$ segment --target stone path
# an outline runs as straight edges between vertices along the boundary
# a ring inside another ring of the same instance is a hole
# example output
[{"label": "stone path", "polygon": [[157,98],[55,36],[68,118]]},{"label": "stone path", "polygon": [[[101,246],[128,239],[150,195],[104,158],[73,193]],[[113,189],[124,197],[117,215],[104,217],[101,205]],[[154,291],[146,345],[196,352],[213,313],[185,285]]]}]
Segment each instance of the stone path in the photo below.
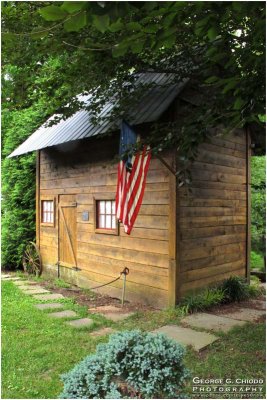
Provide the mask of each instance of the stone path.
[{"label": "stone path", "polygon": [[21,287],[26,286],[34,286],[38,285],[38,282],[33,281],[21,280],[19,281],[14,281],[13,283],[17,286]]},{"label": "stone path", "polygon": [[[193,350],[200,351],[220,338],[213,334],[213,332],[227,332],[236,326],[242,326],[248,322],[254,322],[265,315],[266,304],[265,301],[255,299],[250,301],[236,311],[221,314],[211,313],[197,313],[187,316],[181,320],[182,326],[172,325],[165,325],[153,331],[155,333],[161,333],[185,346],[192,346]],[[64,299],[63,294],[52,293],[40,286],[39,287],[37,282],[25,280],[8,274],[2,274],[2,280],[11,280],[25,294],[31,295],[35,299],[46,302],[46,303],[35,304],[35,307],[40,310],[48,310],[48,315],[54,318],[77,318],[77,313],[71,310],[65,310],[50,312],[53,310],[64,308],[64,304],[60,303],[47,303],[50,300],[57,300]],[[116,322],[124,319],[135,313],[131,312],[125,312],[121,308],[113,306],[100,306],[87,310],[92,313],[101,315]],[[78,318],[63,322],[72,327],[77,329],[85,327],[89,327],[95,322],[89,318]],[[97,337],[108,335],[117,331],[110,327],[102,328],[90,333],[90,336]],[[194,329],[200,329],[203,331],[197,331]],[[250,308],[251,305],[256,308]]]},{"label": "stone path", "polygon": [[121,308],[114,306],[98,306],[100,307],[90,308],[88,311],[94,314],[99,314],[105,317],[106,318],[111,320],[115,322],[125,319],[134,314],[133,312],[123,312],[125,311]]},{"label": "stone path", "polygon": [[9,281],[15,281],[20,280],[22,279],[18,277],[14,277],[10,276],[3,279],[2,277],[2,280],[7,281],[11,280]]},{"label": "stone path", "polygon": [[[249,322],[254,322],[265,316],[265,302],[260,300],[250,300],[244,307],[240,307],[239,310],[218,315],[209,313],[195,313],[184,318],[180,321],[183,326],[168,325],[161,327],[153,332],[160,332],[173,339],[183,345],[191,345],[195,350],[199,351],[218,339],[214,334],[201,331],[195,331],[194,328],[214,332],[228,332],[233,328],[237,326],[242,326]],[[253,309],[248,307],[256,304],[259,309]]]},{"label": "stone path", "polygon": [[88,318],[81,318],[83,319],[79,319],[66,322],[66,324],[67,324],[75,328],[80,328],[89,326],[93,324],[93,320]]},{"label": "stone path", "polygon": [[45,303],[41,304],[36,304],[35,307],[40,310],[55,309],[64,308],[64,304],[60,303]]},{"label": "stone path", "polygon": [[105,335],[114,333],[117,331],[112,328],[108,327],[104,328],[102,328],[98,330],[91,333],[90,332],[90,336],[95,337],[105,336]]},{"label": "stone path", "polygon": [[251,300],[250,303],[254,307],[261,310],[266,310],[266,301],[254,299],[255,300]]},{"label": "stone path", "polygon": [[31,288],[27,287],[27,289],[23,289],[22,291],[26,294],[37,294],[52,293],[47,290],[41,287],[39,288]]},{"label": "stone path", "polygon": [[48,315],[55,318],[68,318],[77,317],[77,313],[71,310],[65,310],[63,311],[62,311],[50,313]]},{"label": "stone path", "polygon": [[11,275],[9,274],[1,274],[1,279],[3,279],[11,277]]},{"label": "stone path", "polygon": [[185,346],[193,346],[194,350],[198,351],[206,347],[217,340],[219,338],[212,334],[204,332],[198,332],[194,330],[174,325],[167,325],[153,331],[155,333],[163,333],[170,338],[176,341]]},{"label": "stone path", "polygon": [[230,313],[224,314],[224,317],[231,319],[232,319],[243,321],[254,322],[265,315],[265,312],[263,311],[252,309],[247,308],[243,308],[238,311]]},{"label": "stone path", "polygon": [[[13,278],[9,275],[6,275],[5,280],[12,280],[15,285],[25,294],[32,295],[33,298],[43,301],[64,299],[64,295],[56,293],[52,293],[42,287],[37,285],[37,282],[22,280],[19,278]],[[53,318],[57,318],[61,319],[68,318],[77,318],[78,314],[71,310],[64,310],[60,311],[52,312],[51,311],[56,309],[64,308],[64,304],[60,303],[43,303],[39,304],[34,304],[35,308],[42,310],[47,310],[49,311],[47,315]],[[94,321],[88,318],[82,318],[69,321],[65,321],[65,323],[75,328],[79,328],[91,326]],[[108,332],[104,333],[108,335]]]},{"label": "stone path", "polygon": [[244,325],[247,322],[243,321],[239,321],[221,316],[205,313],[197,313],[188,316],[182,319],[181,323],[187,326],[218,332],[222,331],[224,332],[228,332],[234,327],[239,325],[240,326]]},{"label": "stone path", "polygon": [[34,298],[38,300],[42,300],[44,301],[49,300],[53,300],[62,299],[65,297],[61,294],[54,293],[52,294],[37,295],[33,295]]}]

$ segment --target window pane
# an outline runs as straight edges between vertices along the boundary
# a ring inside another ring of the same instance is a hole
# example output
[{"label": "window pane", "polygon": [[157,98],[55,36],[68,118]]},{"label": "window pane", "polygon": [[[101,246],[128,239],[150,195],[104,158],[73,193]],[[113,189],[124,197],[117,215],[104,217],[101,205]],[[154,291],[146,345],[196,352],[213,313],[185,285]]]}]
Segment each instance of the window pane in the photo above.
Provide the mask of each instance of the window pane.
[{"label": "window pane", "polygon": [[105,201],[99,201],[99,206],[100,214],[105,214]]},{"label": "window pane", "polygon": [[107,229],[111,229],[112,228],[111,223],[111,215],[106,215],[106,227]]},{"label": "window pane", "polygon": [[115,201],[112,201],[112,214],[115,215]]},{"label": "window pane", "polygon": [[42,222],[47,223],[53,223],[54,221],[54,202],[49,200],[49,201],[44,200],[41,205],[42,213]]},{"label": "window pane", "polygon": [[99,228],[105,228],[105,215],[100,215],[99,218]]},{"label": "window pane", "polygon": [[112,216],[112,229],[116,229],[116,217],[114,216]]},{"label": "window pane", "polygon": [[106,214],[111,214],[111,201],[106,201]]}]

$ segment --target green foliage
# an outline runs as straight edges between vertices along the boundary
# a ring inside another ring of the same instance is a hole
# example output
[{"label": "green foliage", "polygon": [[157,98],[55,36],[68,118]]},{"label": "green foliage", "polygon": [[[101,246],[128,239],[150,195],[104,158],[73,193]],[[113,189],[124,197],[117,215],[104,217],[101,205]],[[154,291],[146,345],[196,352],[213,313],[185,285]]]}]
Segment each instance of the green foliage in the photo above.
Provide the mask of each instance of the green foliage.
[{"label": "green foliage", "polygon": [[255,297],[259,296],[263,291],[265,294],[265,290],[260,287],[260,279],[256,276],[251,276],[250,283],[250,285],[248,287],[249,297]]},{"label": "green foliage", "polygon": [[56,278],[53,282],[55,285],[56,286],[60,288],[70,288],[71,286],[70,284],[66,282],[62,279],[58,278],[57,280]]},{"label": "green foliage", "polygon": [[[130,88],[125,86],[125,80],[132,82],[132,72],[152,70],[174,74],[175,80],[180,82],[184,77],[201,83],[201,99],[198,106],[186,113],[186,118],[175,127],[171,139],[164,131],[157,130],[157,151],[161,145],[178,148],[184,155],[188,154],[178,141],[178,137],[185,136],[191,142],[201,143],[210,127],[221,124],[226,129],[243,126],[247,123],[263,125],[265,110],[265,8],[263,2],[186,2],[180,1],[146,2],[65,2],[9,2],[3,3],[2,14],[4,31],[3,36],[3,63],[22,67],[20,73],[16,75],[11,91],[15,94],[12,98],[16,107],[27,106],[45,95],[51,105],[56,104],[63,116],[65,117],[84,107],[82,103],[73,99],[77,94],[97,88],[93,96],[93,110],[99,109],[99,105],[113,97],[119,91],[118,107],[112,113],[111,117],[125,115],[131,108],[132,100],[126,98]],[[42,78],[43,67],[50,58],[62,58],[64,67],[60,69],[57,79],[52,82],[41,82],[36,91],[34,83],[37,77]],[[140,98],[140,94],[131,92],[136,101]],[[68,108],[63,106],[69,102]]]},{"label": "green foliage", "polygon": [[257,269],[263,272],[264,270],[264,260],[262,255],[254,251],[251,251],[251,269]]},{"label": "green foliage", "polygon": [[111,336],[108,344],[98,345],[95,355],[88,356],[72,370],[68,373],[62,376],[64,384],[64,389],[59,398],[81,398],[85,399],[96,398],[127,398],[131,397],[146,398],[178,398],[182,396],[181,391],[189,374],[183,363],[185,351],[183,347],[161,334],[142,333],[139,331],[125,331]]},{"label": "green foliage", "polygon": [[255,156],[251,158],[251,202],[252,206],[251,221],[252,227],[251,225],[252,236],[251,234],[252,245],[252,249],[256,252],[261,254],[261,255],[265,254],[266,248],[265,238],[266,236],[265,226],[266,204],[266,186],[265,182],[266,156]]},{"label": "green foliage", "polygon": [[223,289],[219,288],[208,288],[198,294],[186,296],[183,300],[181,304],[183,307],[187,307],[187,312],[191,313],[199,311],[203,311],[222,302],[224,298],[224,293]]},{"label": "green foliage", "polygon": [[237,276],[231,276],[231,277],[227,279],[222,283],[221,287],[224,292],[224,301],[227,302],[239,302],[246,299],[250,297],[249,287],[244,278],[241,278]]},{"label": "green foliage", "polygon": [[35,173],[35,154],[26,155],[22,157],[10,159],[6,157],[37,128],[43,122],[44,114],[43,108],[38,106],[25,110],[11,112],[4,108],[2,114],[2,142],[3,148],[2,153],[4,158],[2,164],[2,266],[13,269],[17,268],[21,265],[23,252],[27,243],[35,240],[35,184],[36,180]]}]

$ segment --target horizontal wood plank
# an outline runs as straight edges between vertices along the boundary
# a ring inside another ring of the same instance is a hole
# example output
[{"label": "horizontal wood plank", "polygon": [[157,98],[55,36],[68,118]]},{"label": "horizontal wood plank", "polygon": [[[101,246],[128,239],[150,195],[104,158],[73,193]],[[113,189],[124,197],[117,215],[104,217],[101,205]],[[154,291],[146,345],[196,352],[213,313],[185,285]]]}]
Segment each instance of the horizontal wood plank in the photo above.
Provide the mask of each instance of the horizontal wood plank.
[{"label": "horizontal wood plank", "polygon": [[182,240],[187,239],[202,238],[211,237],[222,235],[229,235],[234,234],[245,233],[246,231],[246,226],[245,224],[243,225],[221,226],[214,226],[195,229],[194,228],[190,229],[183,229],[181,233],[180,239]]},{"label": "horizontal wood plank", "polygon": [[241,255],[243,254],[245,250],[246,244],[245,242],[233,242],[235,243],[231,243],[224,245],[219,245],[212,247],[204,247],[196,248],[188,250],[182,246],[181,247],[181,259],[182,261],[187,260],[191,260],[198,259],[206,257],[215,256],[222,254],[227,254],[235,252],[239,253]]},{"label": "horizontal wood plank", "polygon": [[196,280],[184,283],[181,288],[181,295],[184,296],[189,293],[202,288],[206,288],[208,286],[214,286],[218,283],[230,277],[231,276],[237,275],[238,276],[245,277],[245,269],[244,267],[221,274],[215,276],[211,276],[207,278],[201,279]]},{"label": "horizontal wood plank", "polygon": [[225,263],[238,261],[242,259],[245,263],[245,254],[241,254],[240,252],[234,252],[234,251],[231,253],[223,253],[207,257],[194,259],[195,260],[184,260],[182,264],[181,269],[182,272],[192,270],[204,268],[221,265]]},{"label": "horizontal wood plank", "polygon": [[190,217],[194,216],[198,217],[207,216],[213,217],[211,216],[229,216],[242,215],[246,215],[246,208],[244,207],[191,207],[187,206],[189,207],[181,207],[180,209],[180,213],[181,217]]},{"label": "horizontal wood plank", "polygon": [[[105,256],[115,259],[126,261],[133,261],[137,263],[165,268],[169,268],[169,259],[168,255],[150,253],[124,249],[114,248],[116,247],[105,246]],[[78,254],[81,252],[88,254],[88,258],[91,254],[99,256],[103,255],[103,247],[100,245],[78,242],[78,246],[77,250]]]},{"label": "horizontal wood plank", "polygon": [[219,145],[217,141],[217,145],[213,140],[212,143],[204,143],[199,145],[198,150],[200,151],[205,150],[220,154],[233,156],[233,157],[245,159],[246,157],[246,151],[245,147],[242,151],[236,149],[232,149],[228,147]]},{"label": "horizontal wood plank", "polygon": [[[141,272],[132,267],[133,268],[128,267],[130,272],[127,276],[127,285],[129,281],[130,282],[155,288],[166,290],[168,289],[168,276],[157,275],[155,270],[151,273],[145,272]],[[92,263],[87,258],[87,261],[82,258],[78,257],[78,264],[81,269],[89,273],[100,275],[103,275],[97,279],[101,280],[105,280],[108,276],[110,281],[120,276],[120,272],[125,268],[121,265],[115,266],[110,264],[96,263]]]},{"label": "horizontal wood plank", "polygon": [[189,270],[191,271],[182,272],[181,275],[182,282],[187,283],[185,282],[190,282],[201,279],[208,278],[214,276],[216,280],[217,275],[234,271],[238,269],[242,269],[242,267],[245,271],[245,260],[238,260],[238,261],[227,263],[222,264],[215,266],[208,267],[199,269]]},{"label": "horizontal wood plank", "polygon": [[246,224],[246,216],[242,215],[240,216],[229,216],[195,217],[184,217],[180,219],[180,226],[187,229],[190,228],[199,228],[213,226],[237,225],[242,225]]},{"label": "horizontal wood plank", "polygon": [[102,245],[103,254],[105,250],[105,246],[114,247],[121,249],[130,249],[142,252],[146,252],[158,254],[168,254],[168,242],[164,241],[153,240],[145,239],[147,240],[142,239],[134,238],[130,236],[126,237],[104,235],[100,234],[90,234],[83,232],[77,232],[77,241],[85,244],[87,243],[91,245]]},{"label": "horizontal wood plank", "polygon": [[102,256],[90,254],[90,258],[86,253],[79,251],[78,258],[81,262],[80,267],[86,268],[88,263],[93,264],[98,264],[109,265],[113,267],[114,271],[121,272],[125,267],[129,268],[130,272],[133,271],[137,272],[142,276],[143,273],[154,274],[158,276],[168,277],[169,273],[168,269],[139,263],[134,260],[125,262],[125,260],[121,260],[114,258],[110,258],[104,252]]}]

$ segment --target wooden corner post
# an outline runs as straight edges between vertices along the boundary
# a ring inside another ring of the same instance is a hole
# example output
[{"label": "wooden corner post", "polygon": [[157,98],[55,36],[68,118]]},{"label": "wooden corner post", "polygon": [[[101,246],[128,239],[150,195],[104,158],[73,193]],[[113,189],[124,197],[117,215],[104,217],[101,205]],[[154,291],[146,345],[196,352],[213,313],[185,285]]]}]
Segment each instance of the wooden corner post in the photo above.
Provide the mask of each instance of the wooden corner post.
[{"label": "wooden corner post", "polygon": [[40,153],[39,149],[36,153],[36,244],[39,249],[40,247]]},{"label": "wooden corner post", "polygon": [[[168,303],[169,307],[173,307],[176,305],[177,293],[178,281],[179,277],[177,275],[177,188],[176,175],[170,172],[169,177],[169,273],[168,296]],[[176,157],[174,153],[173,158],[173,163],[176,167]]]},{"label": "wooden corner post", "polygon": [[247,214],[246,223],[246,278],[248,283],[250,283],[250,263],[251,241],[251,137],[250,132],[248,127],[246,127],[246,148],[247,146],[246,153],[246,216]]}]

